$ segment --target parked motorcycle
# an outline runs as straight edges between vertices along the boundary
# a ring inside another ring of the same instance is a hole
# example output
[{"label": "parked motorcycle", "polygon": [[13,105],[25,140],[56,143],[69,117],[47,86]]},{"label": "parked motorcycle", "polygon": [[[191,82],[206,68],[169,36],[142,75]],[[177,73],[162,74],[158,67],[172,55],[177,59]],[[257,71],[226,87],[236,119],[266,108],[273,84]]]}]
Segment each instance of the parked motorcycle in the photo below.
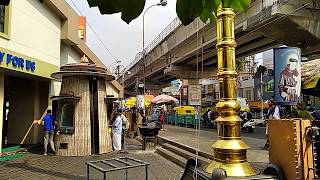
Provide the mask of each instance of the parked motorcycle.
[{"label": "parked motorcycle", "polygon": [[202,117],[202,121],[203,127],[208,128],[216,128],[217,126],[217,125],[214,119],[211,119],[210,115],[206,114],[205,113]]},{"label": "parked motorcycle", "polygon": [[243,130],[249,133],[253,133],[255,128],[255,124],[254,120],[250,119],[252,120],[246,120],[246,122],[244,122],[241,128]]},{"label": "parked motorcycle", "polygon": [[240,117],[243,121],[241,123],[241,130],[245,131],[249,133],[253,133],[255,128],[255,123],[253,119],[252,118],[251,112],[245,112],[241,114],[240,113]]}]

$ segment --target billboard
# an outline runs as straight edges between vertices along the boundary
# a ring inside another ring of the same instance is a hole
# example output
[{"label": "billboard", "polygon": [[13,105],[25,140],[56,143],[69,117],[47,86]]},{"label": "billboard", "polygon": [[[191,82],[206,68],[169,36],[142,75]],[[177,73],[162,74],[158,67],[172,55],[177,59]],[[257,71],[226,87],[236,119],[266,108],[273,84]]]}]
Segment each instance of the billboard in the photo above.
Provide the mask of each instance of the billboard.
[{"label": "billboard", "polygon": [[136,98],[136,107],[139,109],[144,109],[145,104],[144,103],[144,95],[137,95]]},{"label": "billboard", "polygon": [[277,103],[287,105],[291,105],[295,104],[299,101],[301,89],[301,51],[299,48],[289,47],[282,48],[278,48],[274,49],[274,73],[275,71],[274,78],[274,98]]},{"label": "billboard", "polygon": [[83,40],[85,43],[86,41],[86,17],[84,16],[80,16],[79,19],[78,32],[79,38]]},{"label": "billboard", "polygon": [[201,91],[202,88],[201,85],[188,85],[188,95],[189,105],[194,105],[192,106],[201,105],[202,92]]}]

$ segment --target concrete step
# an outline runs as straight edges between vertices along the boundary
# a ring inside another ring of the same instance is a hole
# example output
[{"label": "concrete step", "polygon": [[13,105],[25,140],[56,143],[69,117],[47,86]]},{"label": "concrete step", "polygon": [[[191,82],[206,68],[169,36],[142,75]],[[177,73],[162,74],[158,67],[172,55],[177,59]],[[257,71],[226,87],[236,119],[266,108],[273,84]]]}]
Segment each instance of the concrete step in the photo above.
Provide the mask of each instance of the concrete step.
[{"label": "concrete step", "polygon": [[[196,154],[181,148],[168,143],[165,143],[161,145],[161,147],[174,153],[187,159],[194,158],[194,159],[196,158]],[[203,165],[208,164],[212,161],[209,159],[198,155],[198,159],[201,160]]]},{"label": "concrete step", "polygon": [[[166,144],[164,143],[169,144],[170,144],[184,150],[189,152],[193,154],[196,154],[196,149],[193,147],[188,146],[171,140],[167,138],[161,136],[157,136],[157,140],[159,145]],[[201,157],[205,158],[206,159],[213,160],[213,155],[202,151],[198,151],[198,155]]]},{"label": "concrete step", "polygon": [[[183,168],[185,168],[187,160],[191,158],[195,158],[195,154],[194,154],[190,152],[188,147],[184,147],[180,148],[181,144],[180,143],[179,147],[174,145],[170,143],[166,143],[162,142],[157,146],[156,151],[156,153],[176,164],[182,167]],[[274,177],[267,175],[259,174],[259,175],[248,177],[242,177],[244,178],[238,177],[228,177],[227,179],[234,180],[232,179],[253,180],[262,179],[271,180],[278,179]],[[202,156],[198,156],[198,158],[202,163],[202,167],[206,167],[212,160]]]},{"label": "concrete step", "polygon": [[186,165],[187,159],[172,152],[168,150],[158,146],[156,149],[156,153],[167,159],[176,164],[184,168]]}]

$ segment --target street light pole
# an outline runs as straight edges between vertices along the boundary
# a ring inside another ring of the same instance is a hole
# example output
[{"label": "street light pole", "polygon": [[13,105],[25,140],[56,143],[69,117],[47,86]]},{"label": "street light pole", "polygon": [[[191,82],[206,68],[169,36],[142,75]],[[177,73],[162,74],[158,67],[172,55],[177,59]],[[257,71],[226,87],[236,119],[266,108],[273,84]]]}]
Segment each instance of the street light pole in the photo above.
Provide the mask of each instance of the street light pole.
[{"label": "street light pole", "polygon": [[261,92],[261,118],[263,122],[264,119],[264,108],[263,93],[263,73],[261,73],[261,88],[260,86]]},{"label": "street light pole", "polygon": [[143,48],[142,46],[143,63],[142,61],[143,69],[143,93],[145,96],[145,59],[146,55],[145,46],[145,25],[144,21],[145,22],[144,18],[145,20],[145,15],[148,10],[153,7],[158,6],[165,6],[167,5],[167,1],[165,0],[160,0],[160,2],[156,4],[150,6],[144,11],[143,15],[143,25],[142,30],[143,28],[142,42]]}]

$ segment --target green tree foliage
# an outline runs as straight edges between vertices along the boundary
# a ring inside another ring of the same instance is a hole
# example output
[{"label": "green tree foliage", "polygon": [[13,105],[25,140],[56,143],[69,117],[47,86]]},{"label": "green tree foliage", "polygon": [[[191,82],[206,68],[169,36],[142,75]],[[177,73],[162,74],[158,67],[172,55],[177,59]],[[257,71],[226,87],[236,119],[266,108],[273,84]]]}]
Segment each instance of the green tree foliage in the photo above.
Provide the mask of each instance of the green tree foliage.
[{"label": "green tree foliage", "polygon": [[[252,0],[177,0],[176,7],[176,11],[178,16],[182,23],[182,24],[187,25],[191,23],[195,18],[199,17],[204,22],[210,21],[214,21],[217,10],[220,5],[227,8],[232,8],[236,11],[242,12],[246,10],[250,4]],[[121,13],[122,20],[129,24],[132,20],[138,17],[142,12],[144,8],[146,0],[87,0],[90,7],[98,7],[101,13],[102,14],[106,14]]]},{"label": "green tree foliage", "polygon": [[264,66],[260,65],[257,69],[256,73],[255,74],[255,78],[257,78],[261,77],[261,74],[264,74],[267,70],[268,69]]},{"label": "green tree foliage", "polygon": [[239,73],[243,71],[244,69],[244,67],[246,60],[245,58],[239,58],[241,59],[236,59],[235,63],[236,61],[236,72]]}]

